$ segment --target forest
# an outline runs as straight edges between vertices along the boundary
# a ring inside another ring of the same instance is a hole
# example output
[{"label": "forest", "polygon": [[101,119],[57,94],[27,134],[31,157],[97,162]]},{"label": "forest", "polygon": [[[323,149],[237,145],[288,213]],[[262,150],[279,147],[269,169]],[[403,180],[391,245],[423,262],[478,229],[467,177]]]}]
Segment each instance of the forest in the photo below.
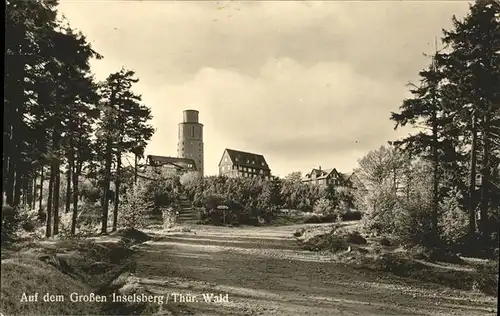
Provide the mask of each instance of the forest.
[{"label": "forest", "polygon": [[[101,83],[95,79],[90,68],[90,60],[104,58],[99,53],[93,50],[87,38],[80,32],[72,28],[66,20],[57,15],[57,1],[6,1],[6,33],[3,153],[3,187],[4,203],[13,208],[2,212],[2,228],[6,228],[5,234],[11,229],[8,218],[24,215],[29,210],[38,209],[38,220],[46,223],[46,238],[60,233],[61,210],[66,214],[71,213],[71,233],[75,234],[77,218],[79,213],[80,184],[82,179],[86,179],[99,189],[102,213],[102,234],[108,231],[108,218],[112,219],[111,228],[116,231],[120,193],[122,180],[125,169],[122,163],[123,156],[132,155],[136,162],[142,157],[147,142],[155,131],[149,123],[152,117],[150,107],[141,103],[141,96],[133,92],[133,85],[139,81],[133,70],[122,68],[111,74]],[[110,216],[110,199],[114,202]],[[2,241],[8,237],[2,232]],[[110,190],[111,182],[114,190]]]}]

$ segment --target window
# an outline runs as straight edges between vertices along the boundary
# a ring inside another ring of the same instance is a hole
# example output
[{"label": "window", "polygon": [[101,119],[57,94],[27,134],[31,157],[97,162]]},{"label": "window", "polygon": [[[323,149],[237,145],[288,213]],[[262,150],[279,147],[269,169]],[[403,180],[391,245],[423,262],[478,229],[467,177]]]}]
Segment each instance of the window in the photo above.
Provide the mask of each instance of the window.
[{"label": "window", "polygon": [[238,158],[236,156],[235,161],[238,162]]},{"label": "window", "polygon": [[191,136],[193,139],[195,136],[194,137],[195,133],[195,127],[193,126],[192,125]]},{"label": "window", "polygon": [[261,164],[263,165],[261,166],[265,166],[265,163],[263,161]]},{"label": "window", "polygon": [[224,162],[227,162],[228,160],[228,158],[226,156],[224,159]]},{"label": "window", "polygon": [[246,162],[249,163],[249,160],[247,158]]}]

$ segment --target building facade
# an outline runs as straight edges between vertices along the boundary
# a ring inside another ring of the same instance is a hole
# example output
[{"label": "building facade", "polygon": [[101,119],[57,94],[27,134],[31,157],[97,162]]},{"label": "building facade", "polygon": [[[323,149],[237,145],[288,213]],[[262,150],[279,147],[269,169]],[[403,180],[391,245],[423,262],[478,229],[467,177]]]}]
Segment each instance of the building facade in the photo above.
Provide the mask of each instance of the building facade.
[{"label": "building facade", "polygon": [[196,110],[185,110],[183,113],[183,122],[179,123],[178,130],[177,157],[180,158],[192,159],[195,163],[197,171],[203,176],[204,174],[204,154],[203,131],[203,124],[199,123],[199,112]]},{"label": "building facade", "polygon": [[321,166],[318,168],[313,168],[310,172],[306,174],[302,181],[304,183],[315,185],[326,186],[332,184],[338,186],[345,186],[350,187],[353,185],[352,181],[353,174],[339,173],[335,168],[327,169],[322,169]]},{"label": "building facade", "polygon": [[271,177],[271,171],[263,155],[229,149],[225,149],[223,154],[219,163],[219,175],[222,175],[230,177],[262,177],[268,179]]}]

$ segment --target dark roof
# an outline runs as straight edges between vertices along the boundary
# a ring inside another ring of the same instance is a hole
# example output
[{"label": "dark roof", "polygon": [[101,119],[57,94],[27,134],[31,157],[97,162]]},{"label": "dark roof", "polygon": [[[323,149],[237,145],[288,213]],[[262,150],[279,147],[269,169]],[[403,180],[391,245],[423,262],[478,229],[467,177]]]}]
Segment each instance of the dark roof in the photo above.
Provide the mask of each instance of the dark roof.
[{"label": "dark roof", "polygon": [[[227,152],[232,162],[237,165],[259,169],[270,171],[270,169],[263,155],[235,150],[231,149],[225,149],[225,152]],[[219,166],[222,161],[222,157],[219,164]]]},{"label": "dark roof", "polygon": [[339,171],[339,174],[344,181],[346,181],[350,180],[352,175],[354,174],[352,173],[340,173]]},{"label": "dark roof", "polygon": [[307,180],[311,179],[312,174],[314,174],[317,176],[314,178],[318,180],[326,178],[334,171],[336,171],[336,169],[335,168],[323,169],[319,169],[313,168],[311,172],[307,173],[305,176],[305,180]]},{"label": "dark roof", "polygon": [[170,157],[164,156],[148,155],[147,158],[149,164],[152,165],[158,166],[159,165],[171,165],[177,168],[185,169],[190,168],[196,170],[196,164],[194,160],[189,158],[184,158]]}]

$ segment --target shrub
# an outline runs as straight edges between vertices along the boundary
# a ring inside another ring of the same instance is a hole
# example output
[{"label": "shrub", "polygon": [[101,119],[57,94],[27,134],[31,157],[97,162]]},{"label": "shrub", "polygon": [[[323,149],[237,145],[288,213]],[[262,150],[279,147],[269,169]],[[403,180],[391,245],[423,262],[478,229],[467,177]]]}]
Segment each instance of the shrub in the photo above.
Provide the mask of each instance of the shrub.
[{"label": "shrub", "polygon": [[408,202],[400,201],[396,204],[395,211],[396,214],[394,222],[396,223],[395,231],[395,235],[404,246],[422,246],[430,248],[440,246],[438,237],[432,233],[431,212],[430,200],[420,199],[415,199]]},{"label": "shrub", "polygon": [[329,223],[336,222],[338,217],[336,215],[332,214],[326,214],[328,215],[317,216],[319,215],[315,215],[308,217],[305,221],[304,219],[304,223],[311,223],[315,224],[324,223]]},{"label": "shrub", "polygon": [[478,267],[474,282],[477,289],[484,293],[491,295],[498,296],[498,286],[499,278],[498,271],[499,265],[498,267],[498,262],[491,262],[486,265]]},{"label": "shrub", "polygon": [[441,235],[443,239],[448,245],[448,246],[457,251],[462,252],[466,251],[466,247],[468,238],[468,216],[467,212],[461,209],[455,199],[447,199],[443,204],[443,210],[440,222]]},{"label": "shrub", "polygon": [[347,211],[341,215],[341,220],[344,221],[348,221],[361,220],[362,218],[362,214],[360,211],[356,210],[349,210]]},{"label": "shrub", "polygon": [[413,261],[402,254],[391,253],[387,253],[380,256],[376,261],[375,265],[377,270],[388,272],[392,273],[399,276],[410,276],[413,271],[423,269],[424,265]]},{"label": "shrub", "polygon": [[367,211],[365,212],[362,220],[364,229],[374,232],[378,234],[393,233],[396,225],[394,221],[395,215],[395,207],[397,202],[392,191],[385,188],[382,188],[377,191],[370,191],[366,198]]},{"label": "shrub", "polygon": [[164,228],[168,229],[175,225],[177,218],[177,211],[173,208],[164,208],[166,209],[162,209],[162,216],[163,224]]},{"label": "shrub", "polygon": [[26,207],[22,207],[18,208],[18,214],[20,222],[20,228],[27,232],[34,232],[40,225],[40,223],[42,223],[39,219],[39,215],[37,210],[31,209],[27,206]]},{"label": "shrub", "polygon": [[146,218],[145,214],[148,208],[152,208],[152,203],[148,200],[147,193],[147,187],[143,185],[139,181],[139,183],[127,189],[123,200],[121,206],[121,215],[119,218],[119,223],[123,226],[130,228],[139,227],[144,226]]},{"label": "shrub", "polygon": [[333,205],[329,200],[325,198],[321,198],[315,203],[313,208],[313,212],[319,215],[329,214],[334,210],[334,206]]},{"label": "shrub", "polygon": [[390,246],[392,245],[391,241],[387,238],[386,237],[382,237],[379,241],[379,244],[383,246]]},{"label": "shrub", "polygon": [[347,242],[349,243],[361,245],[367,244],[367,240],[363,237],[361,235],[358,231],[347,233],[345,237]]},{"label": "shrub", "polygon": [[304,245],[304,249],[309,250],[317,251],[322,250],[328,250],[332,252],[336,252],[348,249],[348,245],[344,238],[340,237],[336,235],[332,232],[329,233],[315,236],[308,240]]},{"label": "shrub", "polygon": [[4,244],[12,241],[16,237],[16,233],[18,229],[21,224],[21,219],[18,210],[8,205],[2,205],[2,209],[1,240],[1,244],[4,245]]},{"label": "shrub", "polygon": [[304,234],[305,230],[305,228],[302,228],[298,230],[294,233],[295,238],[296,237],[300,237]]},{"label": "shrub", "polygon": [[84,198],[87,202],[91,203],[95,203],[99,201],[101,196],[100,188],[89,180],[90,179],[81,179],[78,185],[79,187],[79,192],[80,196]]}]

